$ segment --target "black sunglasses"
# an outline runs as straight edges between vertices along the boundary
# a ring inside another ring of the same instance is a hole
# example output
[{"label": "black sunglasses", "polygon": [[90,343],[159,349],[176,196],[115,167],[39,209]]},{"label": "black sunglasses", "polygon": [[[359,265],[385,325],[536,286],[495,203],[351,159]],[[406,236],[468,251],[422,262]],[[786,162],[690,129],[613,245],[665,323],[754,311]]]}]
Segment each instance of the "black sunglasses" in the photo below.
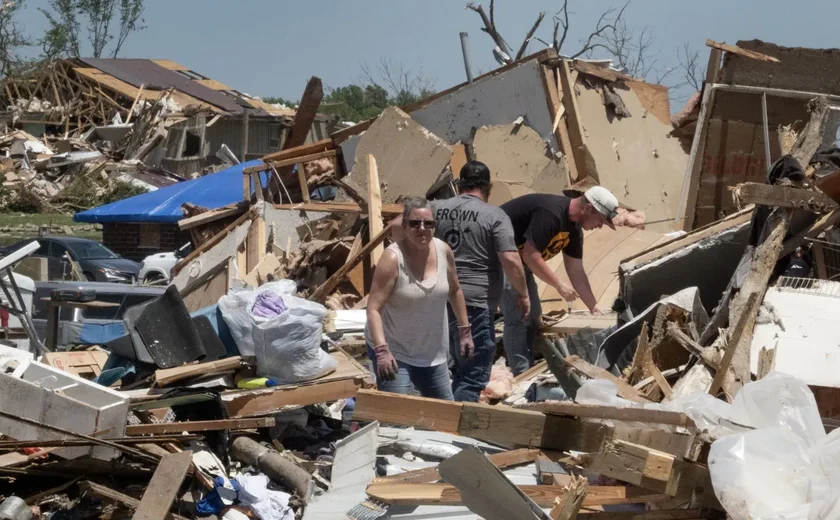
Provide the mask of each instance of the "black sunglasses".
[{"label": "black sunglasses", "polygon": [[433,220],[417,220],[408,220],[408,226],[413,229],[419,229],[422,223],[426,229],[434,229],[437,223]]}]

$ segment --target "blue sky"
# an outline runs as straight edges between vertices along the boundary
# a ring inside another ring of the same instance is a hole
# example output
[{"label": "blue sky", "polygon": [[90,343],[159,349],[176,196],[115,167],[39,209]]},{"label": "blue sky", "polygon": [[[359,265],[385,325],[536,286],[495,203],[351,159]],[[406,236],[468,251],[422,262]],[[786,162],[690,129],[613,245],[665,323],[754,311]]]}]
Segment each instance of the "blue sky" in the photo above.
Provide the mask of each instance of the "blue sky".
[{"label": "blue sky", "polygon": [[[249,94],[298,99],[310,75],[319,75],[327,86],[341,86],[359,79],[361,62],[375,63],[382,57],[415,69],[421,65],[426,75],[435,79],[434,88],[440,91],[465,80],[458,32],[469,31],[473,68],[486,72],[495,68],[490,37],[480,31],[480,17],[464,8],[465,0],[146,0],[146,30],[129,38],[120,57],[167,58]],[[663,68],[677,66],[677,48],[687,42],[700,51],[703,64],[708,60],[705,38],[732,43],[740,39],[761,39],[788,46],[837,47],[833,4],[826,0],[791,2],[776,0],[709,0],[688,2],[683,0],[633,0],[624,15],[629,26],[638,29],[648,27],[654,37],[653,53]],[[550,13],[537,35],[550,40],[551,16],[563,3],[558,0],[497,0],[496,20],[503,37],[517,48],[540,10]],[[619,7],[624,3],[604,0],[569,0],[572,24],[564,51],[575,52],[594,26],[600,13],[611,7]],[[28,0],[20,19],[31,36],[39,36],[46,25],[36,7],[45,5],[47,0]],[[529,51],[538,50],[542,45],[533,43]]]}]

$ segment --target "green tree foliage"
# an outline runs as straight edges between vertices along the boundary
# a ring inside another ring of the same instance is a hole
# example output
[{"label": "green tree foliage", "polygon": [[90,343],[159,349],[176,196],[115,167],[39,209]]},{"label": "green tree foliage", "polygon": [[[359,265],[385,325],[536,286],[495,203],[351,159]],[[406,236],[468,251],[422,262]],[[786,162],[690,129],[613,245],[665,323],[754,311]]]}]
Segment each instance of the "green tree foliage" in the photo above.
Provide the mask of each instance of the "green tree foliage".
[{"label": "green tree foliage", "polygon": [[24,0],[13,1],[7,1],[0,5],[0,74],[6,77],[15,73],[26,61],[20,54],[23,48],[31,44],[29,38],[24,34],[23,29],[15,19],[17,14],[24,8]]},{"label": "green tree foliage", "polygon": [[[113,43],[110,56],[116,58],[125,42],[130,34],[145,29],[143,15],[144,7],[143,0],[48,0],[48,8],[38,8],[48,20],[49,28],[41,40],[45,55],[52,57],[65,56],[82,57],[82,26],[87,33],[87,39],[90,44],[92,57],[101,58],[109,45]],[[117,12],[119,16],[118,27],[112,23]]]}]

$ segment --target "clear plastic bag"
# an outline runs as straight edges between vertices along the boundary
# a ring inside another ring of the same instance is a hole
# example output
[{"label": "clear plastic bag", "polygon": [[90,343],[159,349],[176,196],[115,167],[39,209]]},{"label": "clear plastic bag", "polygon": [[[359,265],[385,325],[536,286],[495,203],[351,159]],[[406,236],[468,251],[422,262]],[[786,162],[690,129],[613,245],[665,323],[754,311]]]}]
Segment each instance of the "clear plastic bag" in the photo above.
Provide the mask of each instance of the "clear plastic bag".
[{"label": "clear plastic bag", "polygon": [[[334,371],[337,367],[336,361],[320,348],[322,333],[322,322],[327,308],[314,302],[293,296],[296,289],[294,282],[285,280],[264,285],[255,290],[234,292],[223,297],[219,303],[223,316],[242,355],[254,355],[257,362],[257,375],[271,377],[281,384],[297,383],[314,379]],[[271,290],[282,298],[286,310],[272,317],[255,316],[252,310],[258,294]]]}]

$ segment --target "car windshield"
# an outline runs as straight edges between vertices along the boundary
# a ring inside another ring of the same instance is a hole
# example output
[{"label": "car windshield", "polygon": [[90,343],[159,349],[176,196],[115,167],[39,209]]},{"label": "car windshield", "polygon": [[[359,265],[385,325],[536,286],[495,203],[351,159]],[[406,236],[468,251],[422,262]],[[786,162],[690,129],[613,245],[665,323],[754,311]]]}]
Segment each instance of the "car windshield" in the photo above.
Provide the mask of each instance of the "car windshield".
[{"label": "car windshield", "polygon": [[107,259],[115,259],[120,257],[118,255],[99,243],[90,241],[78,242],[69,242],[66,244],[76,257],[80,260]]}]

